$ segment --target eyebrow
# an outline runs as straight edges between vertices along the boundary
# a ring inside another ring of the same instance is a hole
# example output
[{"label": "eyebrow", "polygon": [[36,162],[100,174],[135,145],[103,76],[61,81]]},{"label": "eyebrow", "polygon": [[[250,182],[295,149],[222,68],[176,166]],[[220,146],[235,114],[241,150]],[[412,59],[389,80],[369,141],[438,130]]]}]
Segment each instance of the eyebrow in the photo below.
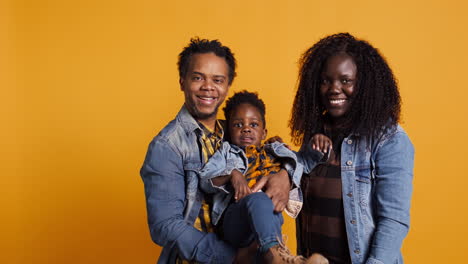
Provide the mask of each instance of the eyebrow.
[{"label": "eyebrow", "polygon": [[[237,121],[241,120],[242,121],[245,119],[243,118],[233,118],[229,120]],[[262,121],[261,117],[260,119],[258,118],[249,118],[250,120],[257,121],[259,120]]]},{"label": "eyebrow", "polygon": [[[352,74],[348,73],[343,74],[339,75],[339,77],[352,77]],[[327,73],[322,73],[321,75],[322,79],[323,77],[327,77],[327,78],[331,76],[326,74]]]},{"label": "eyebrow", "polygon": [[[207,76],[206,75],[200,72],[195,71],[191,73],[194,74],[198,74],[203,76]],[[219,78],[226,78],[226,76],[224,75],[214,75],[214,77]]]}]

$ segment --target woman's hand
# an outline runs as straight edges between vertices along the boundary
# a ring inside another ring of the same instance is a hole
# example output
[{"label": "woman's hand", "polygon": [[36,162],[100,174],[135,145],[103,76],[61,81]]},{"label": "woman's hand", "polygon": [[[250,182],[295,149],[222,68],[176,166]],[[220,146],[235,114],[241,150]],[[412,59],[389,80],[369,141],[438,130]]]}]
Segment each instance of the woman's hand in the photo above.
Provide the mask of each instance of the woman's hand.
[{"label": "woman's hand", "polygon": [[328,153],[332,148],[332,141],[326,136],[322,134],[315,134],[312,138],[312,149],[319,151],[323,153]]}]

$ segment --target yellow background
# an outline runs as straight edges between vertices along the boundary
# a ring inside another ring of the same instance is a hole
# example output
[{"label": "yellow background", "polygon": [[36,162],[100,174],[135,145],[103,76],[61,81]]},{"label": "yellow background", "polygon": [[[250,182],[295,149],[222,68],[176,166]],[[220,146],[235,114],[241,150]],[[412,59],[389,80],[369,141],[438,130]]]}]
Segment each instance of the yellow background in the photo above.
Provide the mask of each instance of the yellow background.
[{"label": "yellow background", "polygon": [[[397,0],[390,1],[360,0],[283,1],[269,0],[223,1],[91,0],[21,1],[0,2],[1,171],[0,263],[154,263],[161,249],[151,242],[147,226],[144,195],[139,170],[149,141],[176,114],[183,102],[183,93],[179,90],[176,66],[177,55],[193,36],[219,39],[233,49],[238,60],[238,75],[229,94],[244,89],[257,91],[267,104],[267,119],[270,135],[279,134],[289,142],[288,121],[295,91],[298,57],[309,47],[325,35],[346,31],[368,40],[383,52],[398,78],[403,100],[403,124],[416,148],[416,157],[411,230],[404,242],[403,253],[407,263],[463,263],[468,257],[467,201],[468,185],[465,151],[468,147],[467,103],[468,9],[465,1]],[[295,248],[293,223],[289,220],[284,227],[290,238],[288,246]]]}]

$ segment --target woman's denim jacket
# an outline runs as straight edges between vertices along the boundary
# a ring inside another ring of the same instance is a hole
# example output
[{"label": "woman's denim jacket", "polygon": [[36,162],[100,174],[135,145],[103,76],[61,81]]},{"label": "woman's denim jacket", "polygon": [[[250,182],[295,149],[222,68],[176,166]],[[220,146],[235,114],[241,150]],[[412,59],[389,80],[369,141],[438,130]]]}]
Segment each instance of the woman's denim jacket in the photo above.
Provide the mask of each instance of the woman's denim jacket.
[{"label": "woman's denim jacket", "polygon": [[[244,174],[248,168],[248,160],[244,151],[240,147],[224,142],[220,148],[209,160],[200,172],[200,185],[203,190],[208,193],[213,193],[217,197],[216,201],[221,201],[223,202],[214,204],[211,217],[213,224],[217,224],[223,212],[232,200],[233,192],[229,189],[230,185],[216,186],[212,183],[212,178],[231,174],[232,170],[236,169]],[[303,202],[302,193],[300,190],[300,182],[303,172],[309,173],[323,156],[321,152],[313,150],[309,147],[299,155],[288,149],[283,143],[273,142],[274,143],[264,145],[265,151],[277,158],[281,158],[283,167],[291,177],[293,184],[292,189],[289,194],[289,202],[285,210],[289,216],[296,218],[302,207]]]},{"label": "woman's denim jacket", "polygon": [[203,166],[200,149],[202,130],[184,106],[173,121],[168,124],[151,142],[143,165],[141,169],[141,176],[144,183],[146,199],[148,220],[151,236],[154,242],[163,247],[158,263],[174,263],[177,255],[189,260],[194,260],[200,263],[232,263],[236,251],[226,243],[222,241],[213,233],[207,233],[199,231],[193,227],[194,222],[198,215],[203,197],[203,193],[199,188],[199,179],[197,173]]},{"label": "woman's denim jacket", "polygon": [[410,218],[409,214],[412,189],[414,150],[412,143],[402,128],[398,126],[384,132],[380,137],[368,143],[366,138],[352,135],[344,139],[341,148],[341,175],[345,222],[351,259],[353,264],[388,264],[403,263],[402,256],[400,250],[403,240],[408,233]]}]

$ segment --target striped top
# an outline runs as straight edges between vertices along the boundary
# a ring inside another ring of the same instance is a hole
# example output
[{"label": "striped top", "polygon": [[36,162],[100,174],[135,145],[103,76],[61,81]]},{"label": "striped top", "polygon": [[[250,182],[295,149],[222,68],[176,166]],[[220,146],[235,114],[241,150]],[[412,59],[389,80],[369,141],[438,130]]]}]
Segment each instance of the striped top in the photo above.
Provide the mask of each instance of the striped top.
[{"label": "striped top", "polygon": [[351,263],[346,233],[343,202],[342,195],[341,170],[340,166],[329,164],[318,164],[310,174],[302,176],[301,185],[304,196],[304,201],[303,208],[298,218],[298,253],[306,257],[318,252],[325,256],[331,263]]}]

